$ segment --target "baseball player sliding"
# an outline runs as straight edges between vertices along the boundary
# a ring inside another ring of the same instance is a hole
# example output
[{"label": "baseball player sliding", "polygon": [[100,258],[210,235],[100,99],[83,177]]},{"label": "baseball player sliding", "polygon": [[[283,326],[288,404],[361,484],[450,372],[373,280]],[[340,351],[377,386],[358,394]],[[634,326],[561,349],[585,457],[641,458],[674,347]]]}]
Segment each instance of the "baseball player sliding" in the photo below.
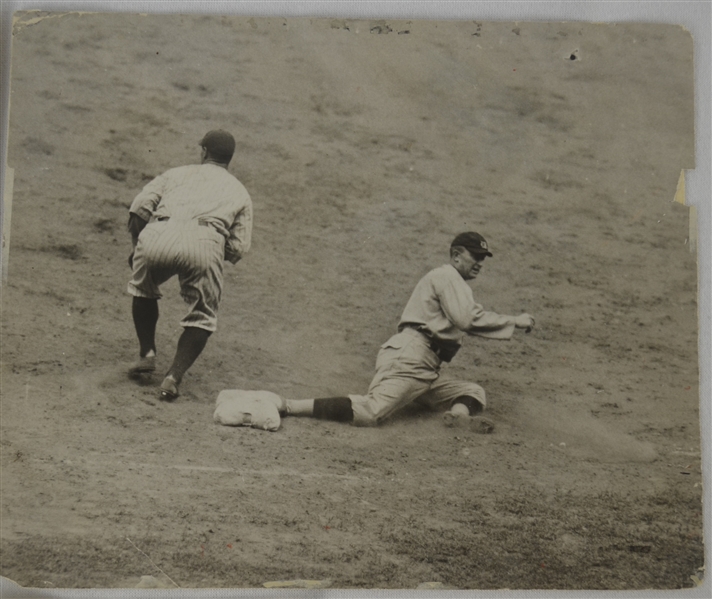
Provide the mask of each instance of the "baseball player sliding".
[{"label": "baseball player sliding", "polygon": [[251,198],[244,187],[227,169],[235,150],[235,140],[229,132],[215,130],[207,133],[200,142],[201,164],[173,168],[148,183],[131,203],[128,227],[134,248],[128,260],[133,272],[127,291],[133,296],[132,313],[140,348],[139,360],[128,369],[131,377],[156,370],[155,332],[159,315],[158,301],[161,297],[160,286],[174,275],[178,275],[182,297],[189,306],[189,311],[180,323],[184,329],[179,339],[174,359],[160,387],[159,398],[170,401],[178,397],[181,379],[203,350],[212,332],[216,330],[217,314],[223,283],[223,264],[225,259],[234,264],[243,257],[251,246],[252,212]]},{"label": "baseball player sliding", "polygon": [[447,426],[466,426],[477,432],[489,433],[495,428],[491,420],[480,416],[486,405],[485,391],[477,384],[440,377],[441,363],[451,361],[461,346],[461,341],[466,334],[498,339],[510,339],[516,327],[530,332],[534,325],[534,318],[526,313],[514,317],[487,311],[474,301],[472,290],[466,282],[477,277],[487,256],[492,256],[485,239],[476,232],[466,232],[456,236],[451,245],[449,263],[430,271],[417,284],[401,316],[397,333],[381,346],[376,363],[376,373],[366,395],[302,400],[286,400],[286,414],[311,416],[316,418],[349,422],[358,425],[376,425],[414,400],[431,407],[445,407],[444,421]]}]

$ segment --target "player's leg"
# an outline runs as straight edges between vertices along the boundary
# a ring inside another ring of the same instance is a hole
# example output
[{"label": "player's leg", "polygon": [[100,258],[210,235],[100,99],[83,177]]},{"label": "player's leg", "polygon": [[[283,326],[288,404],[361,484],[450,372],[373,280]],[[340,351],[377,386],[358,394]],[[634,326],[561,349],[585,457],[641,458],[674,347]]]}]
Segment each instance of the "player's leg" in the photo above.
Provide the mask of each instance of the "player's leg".
[{"label": "player's leg", "polygon": [[299,416],[307,416],[320,419],[353,423],[360,426],[373,426],[378,424],[402,406],[407,404],[427,389],[428,385],[414,379],[395,378],[391,379],[382,379],[379,384],[371,388],[368,395],[363,396],[355,395],[326,398],[296,400],[286,399],[286,415]]},{"label": "player's leg", "polygon": [[354,417],[351,399],[348,397],[333,397],[331,398],[323,398],[299,400],[286,400],[286,415],[301,416],[307,416],[320,419],[343,422],[352,422]]},{"label": "player's leg", "polygon": [[375,426],[394,412],[400,407],[407,404],[427,389],[428,385],[414,379],[395,378],[391,379],[382,379],[378,385],[372,387],[366,396],[354,395],[343,397],[338,397],[298,400],[286,399],[286,415],[301,416],[309,416],[314,418],[351,423],[361,426]]},{"label": "player's leg", "polygon": [[446,374],[433,383],[427,393],[418,398],[418,402],[435,410],[447,410],[458,404],[465,405],[473,416],[483,412],[487,403],[485,391],[481,386],[475,383],[448,378]]},{"label": "player's leg", "polygon": [[376,371],[366,396],[352,396],[354,408],[354,424],[364,426],[376,425],[415,400],[427,391],[439,376],[440,361],[430,349],[427,341],[423,335],[409,329],[392,336],[380,349],[376,364]]},{"label": "player's leg", "polygon": [[160,285],[173,275],[169,265],[160,257],[163,253],[163,241],[161,237],[161,231],[149,224],[142,232],[134,252],[132,267],[132,277],[128,285],[128,291],[132,296],[132,317],[139,344],[139,360],[129,368],[129,376],[136,376],[155,371],[156,351],[155,337],[157,321],[159,317],[158,300],[161,296]]},{"label": "player's leg", "polygon": [[443,418],[445,425],[453,427],[465,427],[477,432],[490,433],[494,428],[494,423],[489,419],[481,416],[486,406],[486,397],[484,389],[480,386],[470,382],[441,378],[433,384],[427,393],[420,397],[418,401],[435,409],[446,409]]},{"label": "player's leg", "polygon": [[133,375],[155,371],[156,348],[155,339],[156,326],[159,317],[158,300],[153,298],[140,297],[134,296],[132,299],[132,315],[135,328],[139,343],[140,352],[138,361],[130,367],[129,373]]},{"label": "player's leg", "polygon": [[173,362],[161,386],[159,395],[161,399],[170,401],[178,397],[180,384],[185,374],[202,353],[210,336],[217,329],[217,312],[222,291],[223,255],[223,237],[207,226],[183,229],[183,241],[181,253],[177,259],[181,294],[190,307],[188,312],[181,322],[184,330],[179,339]]},{"label": "player's leg", "polygon": [[167,400],[172,400],[178,397],[178,388],[186,372],[193,364],[203,351],[212,332],[198,327],[186,327],[180,337],[178,343],[173,362],[161,386],[161,398]]},{"label": "player's leg", "polygon": [[378,424],[428,390],[432,381],[437,379],[439,363],[433,354],[419,338],[409,334],[401,333],[391,338],[380,350],[376,365],[376,372],[367,395],[303,400],[287,400],[287,414],[311,416],[317,418],[349,422],[361,426],[372,426]]}]

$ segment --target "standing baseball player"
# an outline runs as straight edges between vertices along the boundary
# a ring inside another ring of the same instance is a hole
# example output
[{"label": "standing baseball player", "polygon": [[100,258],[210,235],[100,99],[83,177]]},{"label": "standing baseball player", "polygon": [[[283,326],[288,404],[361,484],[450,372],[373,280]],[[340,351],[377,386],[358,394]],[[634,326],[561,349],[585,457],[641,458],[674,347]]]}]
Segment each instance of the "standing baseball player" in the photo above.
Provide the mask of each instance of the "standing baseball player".
[{"label": "standing baseball player", "polygon": [[132,238],[133,250],[129,260],[133,272],[127,291],[133,296],[132,313],[140,348],[140,359],[128,369],[130,377],[152,372],[156,369],[155,331],[159,315],[158,301],[161,297],[160,286],[174,275],[178,275],[182,297],[189,306],[188,312],[181,322],[183,328],[173,362],[160,387],[159,398],[170,401],[178,397],[180,383],[185,373],[201,353],[216,326],[218,308],[222,292],[224,259],[236,264],[251,246],[252,214],[251,198],[244,187],[227,169],[235,149],[235,141],[230,132],[215,130],[207,133],[200,142],[201,150],[201,164],[173,168],[149,182],[131,203],[128,228]]},{"label": "standing baseball player", "polygon": [[366,396],[356,396],[298,400],[286,400],[286,414],[310,416],[323,419],[351,422],[356,425],[376,425],[414,400],[431,407],[445,407],[444,421],[448,426],[465,425],[478,432],[491,432],[495,424],[480,415],[486,404],[485,391],[475,383],[448,379],[440,376],[441,363],[451,361],[459,349],[464,335],[475,335],[497,339],[510,339],[516,327],[530,332],[534,325],[534,318],[526,313],[515,316],[502,315],[484,310],[474,299],[472,291],[466,281],[476,279],[486,257],[492,255],[484,238],[476,232],[466,232],[456,236],[451,245],[449,263],[430,271],[417,284],[401,316],[397,333],[381,346],[376,363],[376,372]]}]

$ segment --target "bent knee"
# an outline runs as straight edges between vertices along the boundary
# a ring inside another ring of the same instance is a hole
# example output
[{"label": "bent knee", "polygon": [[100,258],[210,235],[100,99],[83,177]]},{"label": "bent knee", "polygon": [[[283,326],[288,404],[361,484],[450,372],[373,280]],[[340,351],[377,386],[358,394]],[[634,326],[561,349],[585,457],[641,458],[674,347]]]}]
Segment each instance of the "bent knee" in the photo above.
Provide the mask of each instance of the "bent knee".
[{"label": "bent knee", "polygon": [[468,383],[463,386],[459,395],[472,397],[478,401],[484,408],[486,405],[486,397],[485,390],[481,386],[474,383]]},{"label": "bent knee", "polygon": [[367,396],[353,395],[349,395],[353,412],[353,420],[350,422],[355,426],[366,427],[370,427],[378,425],[382,419],[380,414],[374,410],[374,406]]}]

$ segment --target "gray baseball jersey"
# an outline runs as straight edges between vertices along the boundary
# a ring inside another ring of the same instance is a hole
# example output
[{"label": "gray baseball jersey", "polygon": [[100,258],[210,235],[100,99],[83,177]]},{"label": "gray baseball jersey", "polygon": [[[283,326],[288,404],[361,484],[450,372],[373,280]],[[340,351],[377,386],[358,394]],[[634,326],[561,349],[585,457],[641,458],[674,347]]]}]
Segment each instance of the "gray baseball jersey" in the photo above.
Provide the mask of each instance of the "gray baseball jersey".
[{"label": "gray baseball jersey", "polygon": [[252,204],[250,196],[242,184],[223,167],[207,163],[174,168],[150,181],[133,201],[129,212],[149,222],[139,235],[133,258],[133,273],[127,289],[131,295],[157,299],[161,297],[160,285],[173,276],[178,275],[183,298],[190,306],[189,312],[181,322],[182,327],[192,326],[214,331],[217,323],[217,312],[223,287],[223,259],[235,263],[245,255],[251,244],[252,218]]},{"label": "gray baseball jersey", "polygon": [[399,332],[381,346],[376,363],[376,373],[365,396],[350,395],[355,425],[374,425],[414,400],[432,407],[447,406],[455,399],[462,396],[475,397],[483,406],[487,403],[484,389],[475,383],[440,378],[442,360],[434,350],[433,341],[459,343],[466,334],[502,339],[510,339],[515,328],[514,317],[486,311],[474,299],[471,288],[452,265],[444,265],[431,271],[420,280],[404,310],[399,325]]}]

